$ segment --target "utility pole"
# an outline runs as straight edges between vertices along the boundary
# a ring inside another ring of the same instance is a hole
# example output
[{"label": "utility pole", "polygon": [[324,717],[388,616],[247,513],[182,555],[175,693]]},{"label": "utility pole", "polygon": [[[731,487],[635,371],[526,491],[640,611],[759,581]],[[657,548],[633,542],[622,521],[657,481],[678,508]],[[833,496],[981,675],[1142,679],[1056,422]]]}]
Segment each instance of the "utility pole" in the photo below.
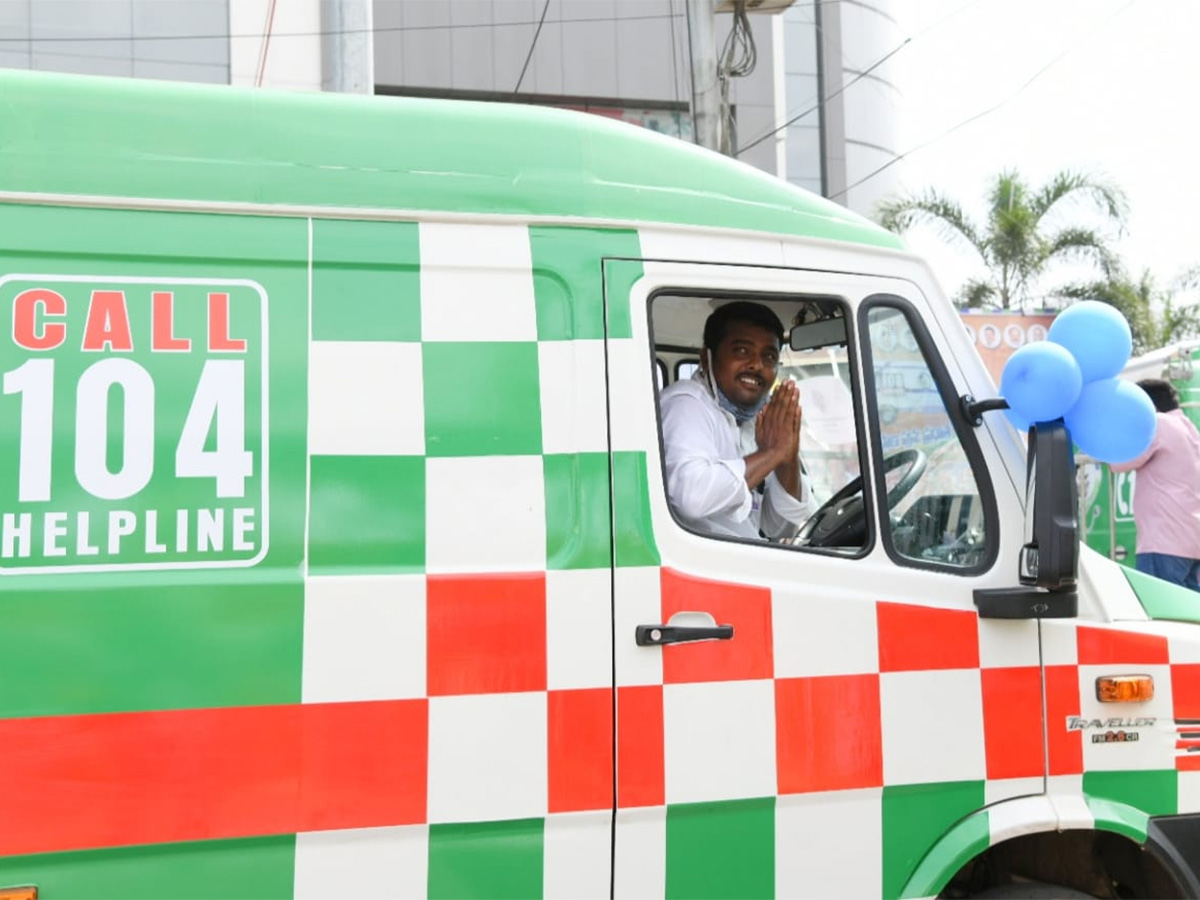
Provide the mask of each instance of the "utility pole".
[{"label": "utility pole", "polygon": [[843,96],[843,70],[840,3],[818,0],[814,5],[817,34],[818,91],[822,196],[836,198],[845,205],[848,201],[844,195],[848,185],[845,134],[845,110]]},{"label": "utility pole", "polygon": [[372,0],[321,0],[322,54],[322,90],[370,95],[374,93],[373,30]]},{"label": "utility pole", "polygon": [[717,76],[717,56],[715,30],[715,0],[685,0],[689,34],[689,48],[692,92],[693,101],[692,112],[696,143],[707,148],[719,151],[721,123],[720,94]]}]

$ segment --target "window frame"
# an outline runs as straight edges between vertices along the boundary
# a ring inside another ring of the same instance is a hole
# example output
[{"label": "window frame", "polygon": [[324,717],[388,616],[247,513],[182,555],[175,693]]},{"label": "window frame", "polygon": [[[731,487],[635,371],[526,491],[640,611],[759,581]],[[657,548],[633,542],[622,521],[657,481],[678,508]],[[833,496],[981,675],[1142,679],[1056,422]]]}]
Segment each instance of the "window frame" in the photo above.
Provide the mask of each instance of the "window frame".
[{"label": "window frame", "polygon": [[[900,554],[896,549],[890,528],[878,528],[882,546],[892,563],[909,568],[949,573],[962,577],[977,576],[990,570],[998,560],[1000,545],[1000,520],[994,486],[975,433],[975,427],[966,417],[949,371],[917,307],[899,294],[875,293],[865,296],[859,305],[857,322],[863,365],[862,370],[868,421],[881,422],[874,362],[874,350],[870,338],[870,313],[877,308],[895,309],[904,317],[915,339],[960,445],[965,453],[983,505],[983,516],[985,531],[985,556],[979,565],[967,567],[918,559]],[[887,487],[883,465],[882,434],[880,428],[873,428],[870,437],[872,454],[877,463],[873,468],[875,499],[882,519],[887,513]]]},{"label": "window frame", "polygon": [[669,379],[668,368],[664,361],[655,356],[654,363],[659,374],[658,387],[659,391],[666,389],[672,383]]},{"label": "window frame", "polygon": [[802,302],[817,300],[834,300],[842,305],[847,329],[847,365],[851,374],[851,394],[855,423],[855,436],[860,475],[863,481],[863,501],[866,535],[863,545],[851,551],[847,548],[804,546],[776,543],[764,539],[712,534],[692,529],[680,519],[670,501],[667,485],[660,391],[654,391],[655,430],[659,453],[659,482],[666,508],[676,526],[684,532],[706,539],[748,546],[815,554],[836,559],[857,560],[870,556],[874,549],[878,532],[874,504],[868,501],[868,475],[870,471],[870,456],[867,452],[868,429],[863,405],[865,384],[860,377],[858,342],[851,300],[841,295],[831,296],[829,292],[809,294],[793,292],[687,288],[665,286],[653,289],[646,299],[647,331],[650,357],[656,364],[658,345],[655,338],[654,308],[658,299],[664,296],[688,299],[702,293],[706,300],[776,300]]},{"label": "window frame", "polygon": [[673,382],[681,380],[680,370],[685,365],[693,365],[699,367],[701,358],[697,355],[696,357],[680,359],[675,362],[674,369],[674,377]]}]

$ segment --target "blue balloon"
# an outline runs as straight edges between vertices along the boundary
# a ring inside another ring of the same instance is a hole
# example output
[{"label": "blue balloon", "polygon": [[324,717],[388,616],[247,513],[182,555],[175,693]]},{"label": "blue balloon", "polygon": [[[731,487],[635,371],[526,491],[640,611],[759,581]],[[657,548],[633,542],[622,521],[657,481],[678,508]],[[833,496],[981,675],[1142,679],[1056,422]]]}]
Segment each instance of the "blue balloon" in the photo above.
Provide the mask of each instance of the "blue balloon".
[{"label": "blue balloon", "polygon": [[1085,453],[1102,462],[1111,463],[1123,463],[1138,457],[1148,448],[1155,435],[1157,422],[1155,407],[1146,392],[1134,384],[1114,378],[1108,378],[1085,385],[1077,401],[1064,418],[1074,443]]},{"label": "blue balloon", "polygon": [[1116,376],[1129,360],[1132,348],[1131,330],[1125,317],[1111,305],[1096,301],[1083,301],[1070,306],[1055,318],[1048,332],[1048,340],[1064,347],[1074,355],[1080,366],[1084,383]]},{"label": "blue balloon", "polygon": [[1080,366],[1068,350],[1054,343],[1040,341],[1022,346],[1006,361],[1001,378],[1001,393],[1008,402],[1016,420],[1031,422],[1052,421],[1062,416],[1076,401],[1082,388],[1083,382]]}]

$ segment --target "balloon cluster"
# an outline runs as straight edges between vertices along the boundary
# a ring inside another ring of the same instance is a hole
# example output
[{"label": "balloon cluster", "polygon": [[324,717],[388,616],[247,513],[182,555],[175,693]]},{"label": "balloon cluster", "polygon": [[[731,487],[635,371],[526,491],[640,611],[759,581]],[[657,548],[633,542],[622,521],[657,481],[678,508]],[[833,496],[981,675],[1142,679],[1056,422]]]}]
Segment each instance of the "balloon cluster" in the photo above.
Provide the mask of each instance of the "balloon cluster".
[{"label": "balloon cluster", "polygon": [[1056,317],[1044,341],[1024,345],[1009,358],[1001,375],[1001,391],[1009,406],[1009,419],[1022,430],[1031,424],[1063,418],[1077,447],[1101,462],[1120,463],[1136,458],[1148,448],[1156,431],[1155,407],[1142,388],[1116,377],[1130,357],[1132,342],[1128,321],[1114,307],[1094,300],[1074,304]]}]

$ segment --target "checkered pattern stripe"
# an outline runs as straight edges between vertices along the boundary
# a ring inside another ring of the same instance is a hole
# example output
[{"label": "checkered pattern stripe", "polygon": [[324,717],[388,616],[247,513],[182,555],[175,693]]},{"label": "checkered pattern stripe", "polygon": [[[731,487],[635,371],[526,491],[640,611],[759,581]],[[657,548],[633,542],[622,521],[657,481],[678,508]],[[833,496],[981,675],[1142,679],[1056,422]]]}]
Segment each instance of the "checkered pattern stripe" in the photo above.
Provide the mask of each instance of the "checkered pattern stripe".
[{"label": "checkered pattern stripe", "polygon": [[[1171,627],[1169,623],[1121,623],[1117,626],[1050,621],[1043,626],[1048,727],[1050,789],[1127,805],[1147,816],[1200,812],[1200,757],[1187,749],[1194,744],[1179,733],[1189,731],[1186,721],[1200,721],[1200,650],[1189,628]],[[1154,678],[1155,697],[1146,703],[1101,703],[1096,696],[1096,679],[1102,675],[1147,674]],[[1137,731],[1137,743],[1103,742],[1092,738],[1119,731]],[[1151,719],[1155,724],[1135,729],[1109,722],[1113,720]],[[1106,724],[1069,731],[1068,719],[1074,717]]]},{"label": "checkered pattern stripe", "polygon": [[[957,821],[989,804],[1043,790],[1038,638],[1035,623],[980,623],[974,612],[797,595],[788,589],[715,582],[660,563],[639,497],[617,497],[618,546],[609,545],[603,289],[592,279],[594,295],[565,298],[564,270],[596,261],[569,230],[443,225],[410,226],[391,292],[412,309],[384,308],[357,334],[321,306],[323,285],[346,274],[336,266],[339,223],[317,223],[310,377],[310,532],[304,642],[304,701],[347,703],[386,699],[421,704],[428,722],[428,771],[411,785],[426,815],[406,825],[301,834],[297,843],[297,894],[322,893],[348,860],[404,893],[440,892],[442,873],[481,869],[497,841],[526,848],[525,888],[584,895],[592,850],[603,851],[614,773],[619,814],[616,878],[617,896],[687,896],[710,891],[714,869],[731,873],[723,891],[736,895],[898,896],[928,849]],[[645,484],[645,436],[630,428],[627,404],[642,368],[621,310],[607,322],[610,387],[624,413],[613,418],[615,485]],[[735,626],[737,641],[656,649],[632,647],[633,625],[664,620],[685,609],[702,609]],[[616,759],[611,756],[612,636],[608,597],[616,590]],[[862,843],[861,866],[845,871],[841,844],[850,832]],[[1046,675],[1055,711],[1063,672],[1052,668]],[[1052,774],[1064,750],[1078,734],[1052,740]],[[841,646],[827,636],[854,635]]]},{"label": "checkered pattern stripe", "polygon": [[[1043,767],[1035,623],[1015,623],[1001,633],[982,626],[973,612],[811,596],[810,590],[760,588],[699,578],[665,567],[617,571],[617,635],[631,633],[636,622],[667,621],[679,611],[702,609],[734,627],[736,640],[628,651],[618,641],[618,895],[635,896],[646,842],[632,835],[623,854],[625,825],[665,846],[666,896],[687,896],[702,885],[687,878],[707,878],[684,861],[721,857],[723,839],[739,816],[756,820],[766,869],[749,882],[728,886],[734,895],[834,896],[898,896],[924,852],[955,822],[986,804],[1041,790]],[[851,871],[844,865],[845,842],[852,833],[858,848]]]},{"label": "checkered pattern stripe", "polygon": [[[965,847],[974,852],[1054,817],[1066,828],[1109,822],[1139,835],[1123,804],[1147,815],[1200,810],[1200,769],[1166,728],[1119,752],[1065,729],[1066,716],[1111,716],[1091,698],[1096,674],[1133,668],[1155,675],[1160,696],[1137,715],[1200,720],[1200,652],[1187,636],[1068,622],[1043,622],[1052,806],[1044,787],[1037,624],[980,622],[971,611],[836,596],[782,582],[755,586],[703,577],[701,564],[661,557],[650,524],[647,459],[653,455],[646,362],[629,308],[603,305],[605,278],[617,298],[640,273],[638,234],[611,230],[313,221],[305,510],[280,511],[306,523],[298,691],[172,708],[0,720],[0,788],[28,816],[0,823],[0,884],[38,881],[65,894],[88,894],[108,878],[128,879],[128,845],[161,843],[139,889],[123,879],[128,896],[158,896],[182,878],[215,896],[605,896],[609,890],[614,790],[617,807],[616,896],[899,896],[904,889],[937,891],[938,866]],[[58,759],[106,751],[135,782],[89,787],[123,817],[81,816],[40,796],[51,746]],[[736,627],[735,642],[637,649],[632,628],[699,608]],[[220,768],[219,802],[203,816],[180,817],[164,796],[215,789],[205,779]],[[178,771],[159,764],[165,734],[179,753]],[[278,595],[279,617],[259,628],[277,638],[290,600]],[[70,866],[54,866],[50,850],[83,848]],[[856,841],[855,867],[845,866],[847,836]],[[952,827],[957,844],[937,845]]]},{"label": "checkered pattern stripe", "polygon": [[[595,233],[510,226],[314,222],[313,305],[309,376],[310,525],[304,623],[303,702],[401,701],[420,711],[427,726],[427,769],[404,784],[421,815],[388,826],[299,834],[296,847],[296,896],[360,893],[344,880],[349,869],[365,895],[480,895],[503,889],[489,860],[500,844],[514,851],[506,865],[514,896],[601,896],[608,893],[613,779],[610,464],[620,485],[644,485],[644,453],[608,453],[603,296]],[[654,564],[658,558],[646,522],[627,522],[618,535],[622,563]],[[638,257],[636,235],[611,232],[612,255]],[[630,338],[609,328],[612,352],[626,354]],[[366,318],[350,304],[360,295],[374,305]]]}]

